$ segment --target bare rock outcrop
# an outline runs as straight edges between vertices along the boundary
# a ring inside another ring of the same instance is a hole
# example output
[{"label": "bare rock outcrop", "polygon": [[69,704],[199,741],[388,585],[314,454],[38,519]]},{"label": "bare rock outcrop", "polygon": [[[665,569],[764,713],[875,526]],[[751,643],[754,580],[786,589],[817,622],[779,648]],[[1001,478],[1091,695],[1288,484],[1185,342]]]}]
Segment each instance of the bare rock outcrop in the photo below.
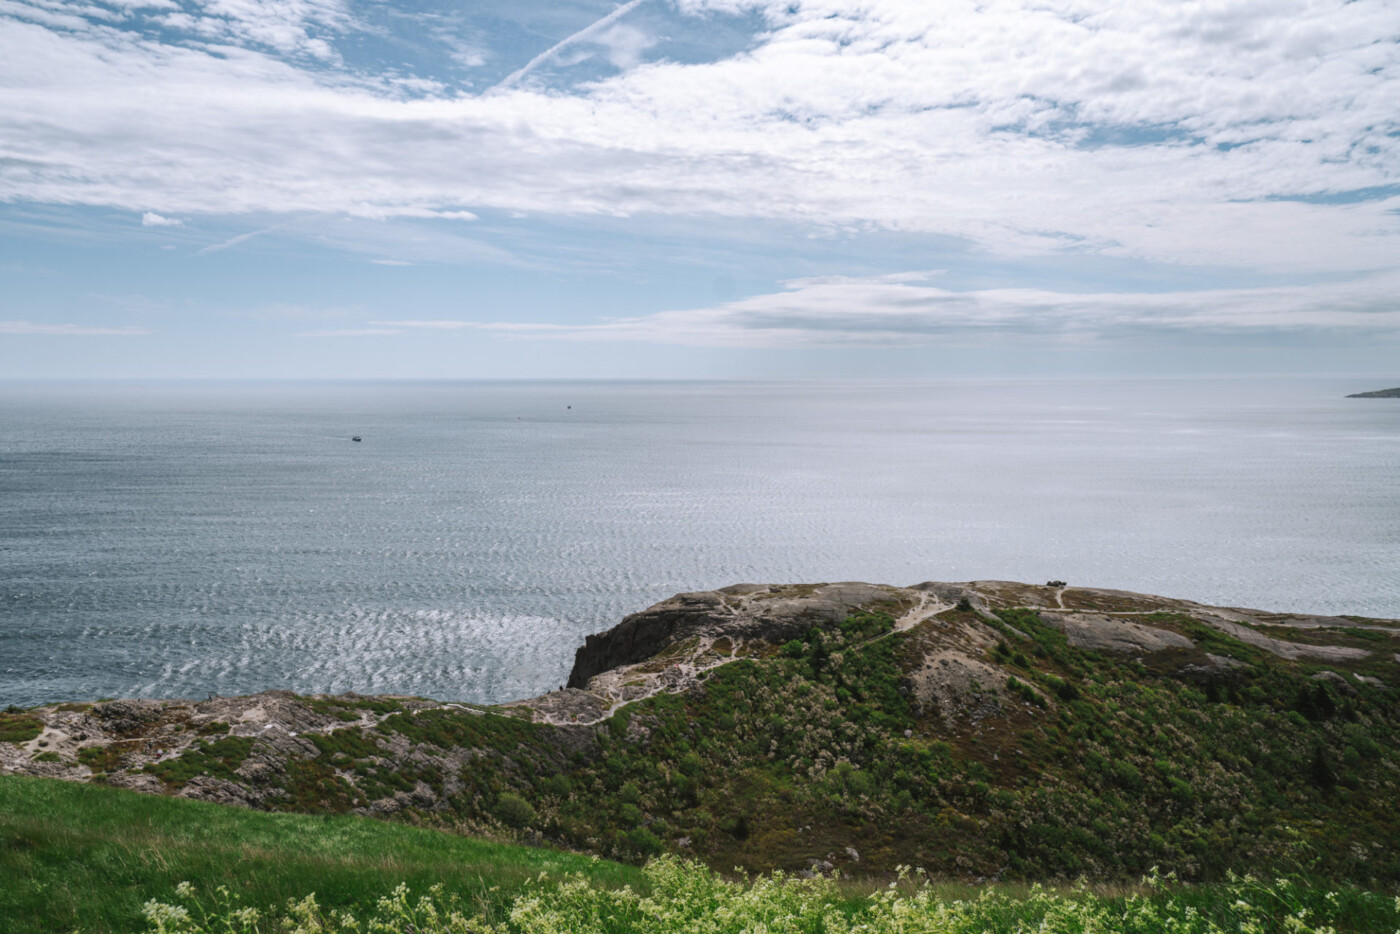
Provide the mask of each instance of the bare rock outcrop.
[{"label": "bare rock outcrop", "polygon": [[1097,613],[1077,613],[1043,612],[1040,618],[1064,632],[1070,646],[1092,650],[1126,653],[1146,653],[1172,648],[1191,648],[1195,645],[1191,639],[1168,629],[1140,624],[1130,620]]},{"label": "bare rock outcrop", "polygon": [[857,609],[883,603],[896,607],[919,602],[909,588],[859,583],[827,583],[814,585],[735,585],[718,590],[679,594],[627,617],[609,631],[587,636],[584,645],[577,650],[567,687],[585,689],[592,678],[610,670],[647,661],[672,644],[694,638],[722,635],[739,642],[760,641],[777,645],[801,634],[814,625],[834,625]]}]

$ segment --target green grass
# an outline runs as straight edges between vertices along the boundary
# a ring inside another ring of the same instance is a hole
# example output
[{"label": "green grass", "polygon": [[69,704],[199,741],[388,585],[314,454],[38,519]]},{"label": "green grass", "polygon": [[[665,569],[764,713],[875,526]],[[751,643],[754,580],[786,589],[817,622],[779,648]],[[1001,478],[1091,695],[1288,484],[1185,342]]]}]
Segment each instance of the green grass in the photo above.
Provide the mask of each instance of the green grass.
[{"label": "green grass", "polygon": [[[1393,897],[1298,879],[1192,886],[1171,884],[1039,887],[905,882],[891,888],[877,882],[802,882],[771,877],[726,881],[700,865],[664,858],[642,870],[558,851],[503,845],[430,830],[350,817],[273,814],[44,779],[3,777],[0,784],[0,928],[5,934],[150,932],[143,908],[151,900],[165,905],[166,931],[199,934],[282,931],[280,920],[322,919],[325,932],[363,931],[335,919],[337,912],[352,912],[362,923],[382,919],[393,932],[505,934],[597,932],[603,934],[751,931],[762,921],[770,931],[845,933],[917,930],[932,934],[1111,931],[1222,934],[1248,928],[1266,934],[1305,934],[1332,925],[1340,934],[1396,931],[1400,915]],[[464,920],[455,925],[440,913],[440,925],[425,914],[420,899],[427,894],[440,906],[460,908]],[[244,906],[258,909],[256,927],[245,926]],[[178,917],[181,904],[195,909],[187,922]]]},{"label": "green grass", "polygon": [[223,885],[240,894],[244,904],[269,909],[314,891],[323,906],[363,911],[402,882],[416,893],[440,882],[471,902],[498,903],[544,870],[555,876],[575,871],[606,887],[639,881],[637,869],[570,853],[493,843],[432,830],[354,817],[269,814],[181,799],[143,795],[119,789],[24,777],[0,777],[0,929],[7,934],[136,932],[146,930],[140,907],[148,900],[172,901],[177,884],[189,880],[205,891]]}]

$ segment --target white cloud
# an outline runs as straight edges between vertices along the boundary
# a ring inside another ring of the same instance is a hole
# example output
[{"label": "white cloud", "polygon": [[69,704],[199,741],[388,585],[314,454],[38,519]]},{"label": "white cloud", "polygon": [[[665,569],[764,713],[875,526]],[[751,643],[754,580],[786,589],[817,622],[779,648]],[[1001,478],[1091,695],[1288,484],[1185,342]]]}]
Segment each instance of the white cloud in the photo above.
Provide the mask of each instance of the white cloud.
[{"label": "white cloud", "polygon": [[[647,214],[779,219],[829,230],[883,229],[959,237],[1003,255],[1068,252],[1272,271],[1393,269],[1400,251],[1400,20],[1389,0],[1221,0],[1207,5],[1152,0],[1120,6],[1076,0],[948,0],[814,0],[797,3],[687,3],[687,10],[757,9],[769,30],[753,50],[708,64],[649,63],[570,93],[510,86],[564,45],[614,36],[623,7],[526,65],[490,95],[409,97],[394,81],[301,67],[255,49],[313,56],[312,43],[354,25],[345,6],[329,0],[212,0],[191,7],[189,31],[244,47],[175,45],[35,2],[0,1],[0,200],[102,205],[171,214],[331,212],[367,217],[436,216],[448,211],[491,209],[540,215]],[[1329,205],[1327,196],[1370,187],[1392,195]]]},{"label": "white cloud", "polygon": [[528,74],[569,47],[583,41],[605,42],[603,36],[613,24],[647,0],[629,0],[610,13],[559,41],[527,62],[525,65],[508,75],[498,83],[497,88],[507,88],[515,85]]},{"label": "white cloud", "polygon": [[996,289],[956,291],[930,284],[936,273],[912,273],[870,277],[825,277],[791,280],[783,291],[707,307],[578,325],[512,322],[414,321],[377,322],[398,327],[477,328],[523,338],[581,341],[627,341],[724,347],[805,347],[902,346],[1003,337],[1008,334],[1073,341],[1115,340],[1165,332],[1303,333],[1326,329],[1400,340],[1400,275],[1390,274],[1327,284],[1163,292],[1058,292],[1041,289]]},{"label": "white cloud", "polygon": [[141,219],[142,226],[147,227],[181,227],[184,225],[182,220],[163,216],[154,212],[143,212]]},{"label": "white cloud", "polygon": [[48,324],[17,320],[0,321],[0,334],[19,335],[72,336],[137,336],[153,333],[147,329],[136,327],[97,327],[69,324]]},{"label": "white cloud", "polygon": [[603,47],[609,63],[620,69],[629,69],[634,67],[641,61],[643,54],[657,44],[657,38],[638,28],[624,23],[616,23],[608,29],[593,36],[590,41]]},{"label": "white cloud", "polygon": [[174,13],[164,18],[165,25],[210,40],[271,49],[284,54],[299,54],[325,61],[334,61],[339,58],[326,37],[353,28],[354,21],[344,0],[193,0],[187,5],[192,13]]}]

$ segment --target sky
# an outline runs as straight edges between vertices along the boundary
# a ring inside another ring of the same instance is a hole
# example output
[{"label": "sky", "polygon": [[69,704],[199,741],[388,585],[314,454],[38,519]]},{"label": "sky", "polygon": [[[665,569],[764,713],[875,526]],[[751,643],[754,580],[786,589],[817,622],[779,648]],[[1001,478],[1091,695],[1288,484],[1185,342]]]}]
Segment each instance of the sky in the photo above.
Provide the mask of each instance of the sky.
[{"label": "sky", "polygon": [[146,377],[315,378],[660,378],[1218,375],[1400,376],[1400,3],[1393,0],[981,0],[688,0],[455,2],[363,0],[0,0],[0,378]]}]

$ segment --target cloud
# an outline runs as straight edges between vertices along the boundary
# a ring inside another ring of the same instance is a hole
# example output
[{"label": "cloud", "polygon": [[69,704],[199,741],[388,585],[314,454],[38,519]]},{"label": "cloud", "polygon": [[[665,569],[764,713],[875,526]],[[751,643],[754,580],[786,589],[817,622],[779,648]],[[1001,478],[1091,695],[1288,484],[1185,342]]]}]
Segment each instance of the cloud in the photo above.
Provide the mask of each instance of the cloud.
[{"label": "cloud", "polygon": [[180,227],[184,226],[184,222],[179,219],[166,217],[156,213],[147,211],[143,213],[141,219],[142,226],[147,227]]},{"label": "cloud", "polygon": [[656,38],[640,29],[630,25],[618,23],[606,30],[591,37],[591,41],[603,47],[609,63],[620,69],[630,69],[639,64],[645,52],[657,44]]},{"label": "cloud", "polygon": [[343,0],[193,0],[186,6],[187,12],[175,12],[159,18],[160,22],[169,29],[214,41],[235,43],[243,46],[268,48],[284,54],[303,55],[323,61],[335,61],[339,58],[330,41],[330,37],[353,29],[356,23]]},{"label": "cloud", "polygon": [[721,347],[807,347],[904,346],[1001,339],[1010,334],[1033,341],[1046,338],[1081,342],[1130,339],[1163,332],[1270,333],[1338,332],[1400,340],[1400,275],[1386,274],[1343,283],[1165,292],[1059,292],[1041,289],[996,289],[956,291],[929,284],[935,273],[909,273],[864,278],[833,276],[791,280],[782,291],[706,307],[580,325],[510,322],[391,322],[398,327],[477,328],[522,338],[579,341],[627,341]]},{"label": "cloud", "polygon": [[588,40],[603,41],[609,27],[647,0],[630,0],[600,19],[568,36],[534,57],[523,66],[508,75],[497,84],[495,89],[509,88],[515,85],[528,74],[563,50],[574,44]]},{"label": "cloud", "polygon": [[210,254],[222,251],[238,245],[258,236],[275,231],[278,227],[274,226],[237,235],[215,244],[206,246],[196,251],[193,255],[197,256]]},{"label": "cloud", "polygon": [[0,25],[0,201],[108,206],[170,215],[327,213],[386,218],[488,210],[546,216],[606,215],[773,219],[826,231],[884,230],[955,237],[998,255],[1082,254],[1253,270],[1343,272],[1394,268],[1400,251],[1400,111],[1400,23],[1389,0],[1226,0],[1204,5],[1152,0],[1114,7],[1075,0],[929,4],[918,0],[813,0],[797,3],[685,2],[684,13],[753,12],[766,24],[751,49],[714,62],[645,62],[619,75],[563,91],[521,80],[570,44],[612,42],[621,57],[639,40],[618,22],[635,0],[541,53],[486,95],[404,88],[402,76],[356,72],[318,54],[319,45],[358,27],[346,5],[328,0],[205,0],[169,16],[181,40],[74,6],[7,0]]},{"label": "cloud", "polygon": [[47,324],[16,320],[0,322],[0,334],[19,335],[72,336],[138,336],[153,333],[147,329],[136,327],[97,327],[69,324]]}]

